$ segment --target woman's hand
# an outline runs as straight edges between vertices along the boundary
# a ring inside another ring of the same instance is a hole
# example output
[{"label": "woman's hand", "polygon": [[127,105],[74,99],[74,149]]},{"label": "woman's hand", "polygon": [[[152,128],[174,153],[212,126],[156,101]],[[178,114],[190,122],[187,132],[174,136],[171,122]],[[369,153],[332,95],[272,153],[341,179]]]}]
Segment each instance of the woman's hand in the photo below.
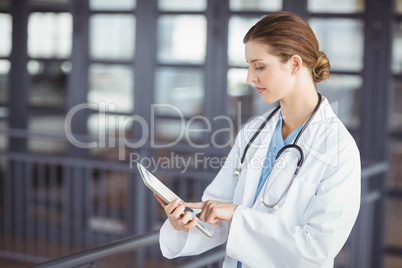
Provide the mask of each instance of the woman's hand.
[{"label": "woman's hand", "polygon": [[185,206],[178,201],[180,200],[176,200],[168,204],[159,197],[158,195],[154,194],[154,195],[158,201],[162,206],[164,208],[165,212],[168,217],[171,224],[175,230],[188,232],[191,229],[195,227],[197,223],[197,219],[196,218],[192,219],[192,214],[190,211],[184,212],[185,208]]},{"label": "woman's hand", "polygon": [[217,222],[222,220],[231,222],[233,217],[234,212],[238,206],[238,205],[211,200],[204,202],[190,203],[192,202],[186,202],[182,204],[186,207],[195,209],[199,209],[203,210],[196,216],[201,220],[205,222],[210,224],[217,225]]}]

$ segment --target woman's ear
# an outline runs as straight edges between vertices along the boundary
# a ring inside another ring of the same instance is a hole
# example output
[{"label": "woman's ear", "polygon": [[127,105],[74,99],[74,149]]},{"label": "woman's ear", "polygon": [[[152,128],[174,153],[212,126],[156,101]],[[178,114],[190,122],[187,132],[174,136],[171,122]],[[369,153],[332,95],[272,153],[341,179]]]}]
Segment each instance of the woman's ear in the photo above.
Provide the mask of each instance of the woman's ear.
[{"label": "woman's ear", "polygon": [[292,55],[289,61],[290,61],[292,74],[297,74],[302,66],[303,62],[302,58],[299,55],[295,54],[293,55]]}]

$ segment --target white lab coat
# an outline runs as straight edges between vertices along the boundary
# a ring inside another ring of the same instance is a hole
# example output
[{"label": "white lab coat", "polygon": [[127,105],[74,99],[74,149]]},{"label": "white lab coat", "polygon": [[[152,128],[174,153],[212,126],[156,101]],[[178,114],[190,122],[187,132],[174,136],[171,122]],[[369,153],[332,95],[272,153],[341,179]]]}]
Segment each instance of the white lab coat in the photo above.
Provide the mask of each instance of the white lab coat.
[{"label": "white lab coat", "polygon": [[[223,267],[236,267],[238,259],[244,267],[269,267],[292,268],[333,267],[333,261],[347,239],[356,220],[360,205],[360,189],[361,171],[359,151],[353,138],[334,113],[327,100],[325,98],[316,115],[298,142],[305,155],[305,162],[277,211],[267,208],[259,201],[253,203],[261,171],[261,165],[255,164],[265,157],[275,127],[279,118],[279,111],[275,114],[249,150],[239,179],[233,176],[234,171],[248,141],[271,111],[247,124],[239,133],[225,164],[212,182],[205,190],[202,200],[217,200],[239,205],[235,211],[231,222],[222,221],[216,226],[202,223],[213,234],[213,238],[208,238],[195,228],[187,232],[175,231],[167,219],[160,231],[160,245],[163,255],[168,258],[199,254],[226,242],[226,255]],[[274,203],[283,192],[282,190],[273,200],[267,199],[269,204]],[[276,194],[268,189],[276,187],[268,185],[265,195]]]}]

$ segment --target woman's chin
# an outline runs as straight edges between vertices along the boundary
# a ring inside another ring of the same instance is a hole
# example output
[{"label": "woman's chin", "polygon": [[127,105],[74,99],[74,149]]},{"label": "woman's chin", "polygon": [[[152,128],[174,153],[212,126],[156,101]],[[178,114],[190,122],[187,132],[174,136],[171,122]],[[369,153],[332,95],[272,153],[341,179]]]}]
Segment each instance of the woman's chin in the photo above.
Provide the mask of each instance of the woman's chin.
[{"label": "woman's chin", "polygon": [[274,103],[278,101],[278,99],[274,98],[270,97],[272,96],[262,95],[261,98],[261,100],[265,103],[269,104]]}]

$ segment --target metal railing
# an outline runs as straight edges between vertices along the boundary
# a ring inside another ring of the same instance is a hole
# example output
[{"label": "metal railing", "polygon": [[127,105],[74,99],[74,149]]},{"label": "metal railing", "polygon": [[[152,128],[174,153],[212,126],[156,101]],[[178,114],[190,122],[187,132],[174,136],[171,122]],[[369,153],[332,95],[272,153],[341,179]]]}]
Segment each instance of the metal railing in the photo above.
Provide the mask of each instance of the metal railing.
[{"label": "metal railing", "polygon": [[[159,239],[159,231],[154,231],[149,233],[124,239],[119,241],[98,247],[73,254],[41,263],[28,267],[31,268],[52,268],[56,267],[61,268],[68,268],[77,267],[85,265],[88,265],[88,268],[96,267],[96,262],[103,259],[116,255],[134,251],[141,248],[157,244]],[[225,252],[224,248],[211,253],[205,254],[201,257],[189,263],[178,266],[177,268],[196,268],[201,267],[224,260]]]},{"label": "metal railing", "polygon": [[157,244],[159,240],[159,231],[155,231],[153,232],[128,238],[112,243],[94,248],[90,249],[66,256],[31,266],[29,268],[52,268],[56,267],[61,268],[66,268],[77,267],[88,264],[88,267],[93,267],[97,261],[116,255],[134,251],[141,248]]}]

